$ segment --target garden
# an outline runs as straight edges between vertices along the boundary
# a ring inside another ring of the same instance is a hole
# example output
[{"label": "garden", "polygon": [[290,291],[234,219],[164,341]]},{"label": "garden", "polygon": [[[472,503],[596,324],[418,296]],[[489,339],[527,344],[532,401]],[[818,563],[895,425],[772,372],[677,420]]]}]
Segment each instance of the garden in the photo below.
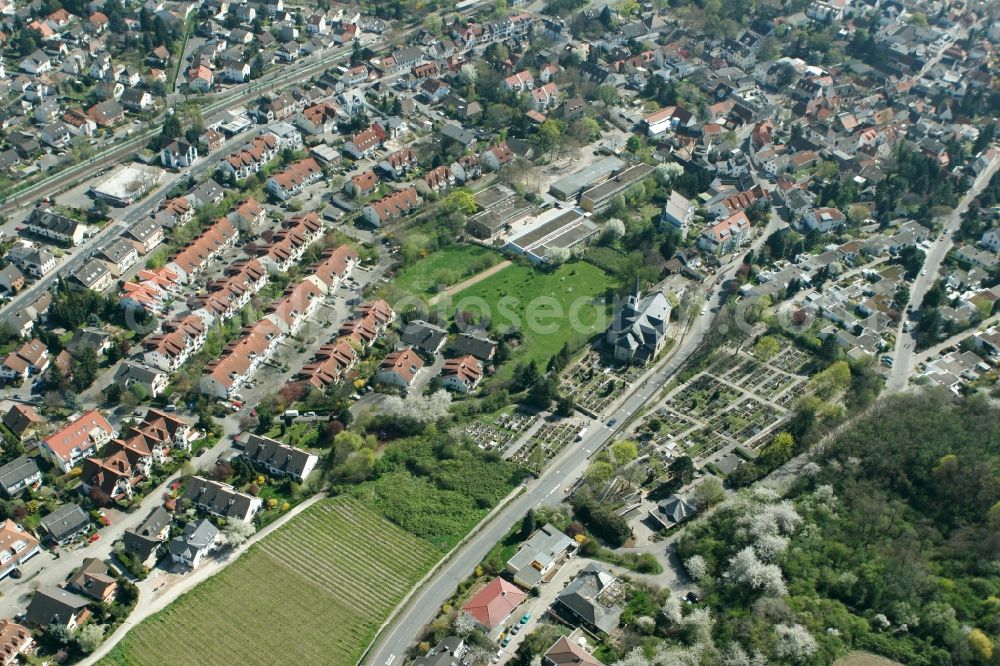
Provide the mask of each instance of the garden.
[{"label": "garden", "polygon": [[400,270],[393,280],[393,285],[403,291],[412,295],[423,297],[435,294],[440,286],[451,286],[498,263],[502,258],[498,253],[476,245],[455,245],[438,250]]},{"label": "garden", "polygon": [[635,382],[641,374],[643,369],[635,366],[620,367],[607,364],[600,353],[594,350],[588,350],[579,360],[564,372],[561,383],[562,393],[573,398],[576,407],[582,412],[597,418],[609,405],[617,391],[621,390]]}]

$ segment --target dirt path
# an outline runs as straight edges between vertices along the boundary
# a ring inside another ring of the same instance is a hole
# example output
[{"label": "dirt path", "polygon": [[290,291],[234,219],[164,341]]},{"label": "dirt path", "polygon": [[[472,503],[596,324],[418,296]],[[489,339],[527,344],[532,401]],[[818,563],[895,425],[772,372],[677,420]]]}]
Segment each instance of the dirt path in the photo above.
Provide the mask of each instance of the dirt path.
[{"label": "dirt path", "polygon": [[513,264],[510,260],[504,260],[499,263],[475,275],[448,288],[444,291],[430,298],[428,302],[429,305],[434,305],[445,297],[453,295],[491,276]]}]

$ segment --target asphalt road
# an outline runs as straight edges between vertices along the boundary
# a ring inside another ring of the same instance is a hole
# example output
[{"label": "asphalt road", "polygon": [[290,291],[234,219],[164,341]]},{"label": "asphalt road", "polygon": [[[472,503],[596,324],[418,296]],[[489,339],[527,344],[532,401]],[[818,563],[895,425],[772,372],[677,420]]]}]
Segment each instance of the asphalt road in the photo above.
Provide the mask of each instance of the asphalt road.
[{"label": "asphalt road", "polygon": [[[942,262],[952,247],[954,233],[960,228],[962,216],[970,203],[988,184],[1000,164],[1000,159],[995,158],[991,164],[980,174],[952,212],[945,218],[943,232],[934,242],[926,255],[922,270],[911,287],[909,304],[915,310],[919,308],[927,291],[937,279]],[[916,348],[915,327],[909,332],[904,332],[900,323],[893,353],[893,365],[886,383],[887,390],[896,391],[904,389],[913,368]]]},{"label": "asphalt road", "polygon": [[[149,216],[155,209],[163,195],[180,180],[189,176],[197,177],[215,168],[219,161],[211,156],[197,162],[191,167],[177,174],[169,173],[157,188],[141,201],[121,211],[114,211],[118,216],[92,237],[72,249],[73,254],[54,270],[12,298],[0,311],[0,321],[10,322],[14,313],[30,304],[44,292],[52,288],[60,274],[65,277],[85,263],[95,251],[103,245],[116,237],[134,223]],[[218,153],[223,154],[243,144],[247,138],[244,134],[231,138]]]},{"label": "asphalt road", "polygon": [[[470,575],[496,542],[505,535],[530,508],[557,505],[563,501],[566,492],[585,471],[593,455],[607,444],[650,399],[654,398],[691,356],[712,324],[713,310],[721,304],[722,285],[735,274],[741,262],[735,259],[721,270],[713,282],[705,302],[706,309],[694,319],[684,336],[668,357],[634,386],[615,414],[613,428],[606,423],[592,423],[582,441],[573,443],[551,462],[541,476],[526,483],[524,491],[468,541],[451,554],[451,559],[410,597],[395,620],[381,633],[361,662],[370,666],[391,666],[402,662],[406,653],[425,625],[434,619],[440,608],[454,593],[459,583]],[[750,247],[755,250],[760,247],[767,235],[785,224],[773,214],[768,224]]]}]

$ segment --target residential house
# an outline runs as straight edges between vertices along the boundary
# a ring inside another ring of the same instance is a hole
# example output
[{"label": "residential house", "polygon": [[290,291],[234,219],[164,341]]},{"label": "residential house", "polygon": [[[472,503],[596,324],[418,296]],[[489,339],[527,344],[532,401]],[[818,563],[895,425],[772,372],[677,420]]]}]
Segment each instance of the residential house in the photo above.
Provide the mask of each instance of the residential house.
[{"label": "residential house", "polygon": [[122,237],[131,241],[139,253],[146,254],[156,248],[164,239],[164,235],[163,228],[153,220],[139,220],[128,227]]},{"label": "residential house", "polygon": [[133,530],[126,530],[123,534],[122,541],[125,551],[135,557],[144,566],[151,568],[155,563],[159,548],[166,540],[173,517],[163,506],[158,506]]},{"label": "residential house", "polygon": [[117,100],[110,99],[94,105],[87,111],[87,115],[96,123],[98,127],[107,128],[124,122],[124,110]]},{"label": "residential house", "polygon": [[104,260],[109,266],[113,275],[117,277],[122,275],[138,262],[138,253],[135,246],[130,242],[124,238],[118,238],[100,249],[96,254],[97,258]]},{"label": "residential house", "polygon": [[502,142],[485,151],[479,155],[479,161],[485,171],[497,171],[501,168],[512,162],[515,156],[507,142]]},{"label": "residential house", "polygon": [[15,379],[22,380],[33,374],[42,374],[48,368],[50,361],[50,356],[44,343],[37,339],[33,339],[26,342],[6,356],[0,368],[0,377],[7,379]]},{"label": "residential house", "polygon": [[661,290],[642,297],[637,280],[636,286],[616,314],[613,322],[606,335],[606,339],[616,360],[628,363],[645,364],[655,359],[663,349],[667,338],[671,307]]},{"label": "residential house", "polygon": [[469,599],[462,607],[462,612],[467,615],[486,631],[491,638],[495,638],[500,632],[514,613],[517,608],[527,598],[528,594],[515,585],[501,578],[497,577]]},{"label": "residential house", "polygon": [[91,520],[81,507],[76,504],[63,504],[47,515],[40,519],[39,528],[51,541],[59,545],[64,545],[76,537],[89,531],[91,527]]},{"label": "residential house", "polygon": [[5,619],[0,621],[0,658],[0,662],[5,666],[14,666],[23,662],[21,657],[32,652],[34,645],[34,639],[31,631],[28,627],[9,620]]},{"label": "residential house", "polygon": [[382,383],[405,388],[411,386],[416,376],[424,365],[423,359],[411,348],[406,348],[387,355],[381,363],[376,375],[376,380]]},{"label": "residential house", "polygon": [[81,617],[90,601],[76,594],[55,586],[49,586],[38,589],[32,598],[24,615],[25,621],[31,625],[40,629],[47,629],[54,625],[73,631],[78,625]]},{"label": "residential house", "polygon": [[556,615],[567,622],[581,626],[593,634],[608,634],[618,627],[622,610],[619,599],[622,593],[622,583],[596,563],[591,563],[572,581],[560,592],[551,608]]},{"label": "residential house", "polygon": [[34,278],[41,278],[55,268],[57,262],[55,256],[46,250],[27,245],[19,244],[9,250],[6,257],[10,262],[26,274]]},{"label": "residential house", "polygon": [[726,218],[738,213],[761,205],[768,200],[768,194],[758,185],[748,190],[732,194],[723,193],[709,201],[706,206],[709,212],[717,218]]},{"label": "residential house", "polygon": [[531,91],[535,111],[540,113],[558,104],[559,95],[558,87],[555,83],[549,82]]},{"label": "residential house", "polygon": [[200,65],[188,70],[187,84],[190,91],[197,93],[206,93],[210,91],[214,84],[214,73],[207,67]]},{"label": "residential house", "polygon": [[192,476],[188,482],[182,499],[188,499],[195,505],[213,515],[226,519],[238,520],[246,522],[251,520],[260,509],[262,505],[262,499],[245,493],[238,492],[231,485],[197,476]]},{"label": "residential house", "polygon": [[178,139],[171,142],[161,150],[160,157],[162,165],[166,168],[185,168],[193,165],[198,158],[198,151],[196,146],[184,140]]},{"label": "residential house", "polygon": [[102,292],[106,290],[112,285],[113,279],[112,273],[107,263],[98,259],[92,259],[68,275],[67,283],[71,288],[86,289],[98,292]]},{"label": "residential house", "polygon": [[25,223],[25,230],[42,237],[72,246],[80,244],[84,240],[86,228],[85,224],[75,219],[56,213],[35,208],[32,212]]},{"label": "residential house", "polygon": [[162,333],[152,335],[146,338],[143,343],[144,350],[143,361],[146,365],[171,373],[181,367],[191,355],[197,352],[205,342],[207,325],[202,317],[193,314],[178,319],[172,320],[164,324]]},{"label": "residential house", "polygon": [[173,538],[168,545],[168,550],[172,561],[195,569],[208,554],[218,547],[223,541],[223,536],[219,529],[206,518],[195,522],[188,523],[181,534]]},{"label": "residential house", "polygon": [[823,233],[827,233],[835,230],[839,228],[845,223],[846,219],[842,212],[836,208],[826,207],[811,209],[803,218],[803,224],[808,230]]},{"label": "residential house", "polygon": [[695,204],[686,198],[677,191],[673,190],[670,195],[668,201],[664,206],[661,216],[661,221],[664,225],[668,225],[678,231],[682,239],[686,238],[692,221],[693,221],[695,209]]},{"label": "residential house", "polygon": [[26,488],[40,483],[42,478],[41,473],[33,458],[23,455],[0,467],[0,489],[6,497],[11,498]]},{"label": "residential house", "polygon": [[466,655],[467,651],[464,639],[457,636],[447,636],[441,640],[438,644],[424,655],[416,659],[412,662],[412,666],[453,666],[463,663],[462,659]]},{"label": "residential house", "polygon": [[752,234],[751,224],[744,211],[740,211],[704,230],[698,240],[698,248],[715,255],[725,254],[736,250],[748,241]]},{"label": "residential house", "polygon": [[428,170],[416,183],[416,185],[422,193],[440,193],[448,191],[456,182],[451,169],[443,165]]},{"label": "residential house", "polygon": [[25,285],[25,278],[23,273],[14,265],[8,265],[0,270],[0,286],[10,294],[15,294],[21,291]]},{"label": "residential house", "polygon": [[324,226],[322,220],[313,212],[296,215],[286,222],[283,228],[274,233],[271,244],[264,248],[264,253],[258,257],[261,264],[271,273],[281,273],[286,272],[301,259],[307,248],[322,238]]},{"label": "residential house", "polygon": [[0,523],[0,579],[4,578],[16,568],[40,552],[39,540],[20,525],[8,519]]},{"label": "residential house", "polygon": [[96,450],[109,442],[117,434],[104,416],[98,410],[92,410],[74,420],[42,441],[39,446],[40,453],[56,467],[67,474],[75,465],[85,458],[94,454]]},{"label": "residential house", "polygon": [[481,362],[471,355],[445,360],[440,373],[440,378],[442,387],[449,390],[465,394],[470,393],[476,389],[483,376],[483,370]]},{"label": "residential house", "polygon": [[29,74],[37,76],[52,71],[52,63],[50,57],[40,50],[36,50],[21,61],[20,66],[21,70]]},{"label": "residential house", "polygon": [[303,132],[309,135],[317,136],[335,132],[337,125],[337,108],[329,102],[321,102],[305,108],[296,116],[294,124]]},{"label": "residential house", "polygon": [[269,438],[251,434],[248,438],[242,455],[253,464],[265,470],[270,474],[282,477],[289,477],[300,483],[305,482],[318,463],[318,456],[303,450],[290,446]]},{"label": "residential house", "polygon": [[369,170],[353,176],[345,183],[344,190],[352,196],[356,198],[362,198],[370,195],[377,190],[381,182],[377,174],[373,171]]},{"label": "residential house", "polygon": [[582,644],[579,644],[562,635],[544,654],[542,658],[542,666],[605,666],[602,662],[584,648]]},{"label": "residential house", "polygon": [[126,388],[133,386],[141,387],[143,394],[151,398],[155,398],[164,392],[169,382],[169,375],[165,372],[132,362],[126,361],[120,364],[113,380],[118,384]]},{"label": "residential house", "polygon": [[354,366],[358,359],[358,354],[351,342],[346,339],[340,339],[335,342],[324,345],[319,348],[310,363],[305,365],[296,375],[292,383],[299,384],[307,387],[311,386],[321,391],[341,380],[348,371]]},{"label": "residential house", "polygon": [[498,343],[477,332],[469,331],[459,333],[454,340],[449,344],[448,349],[451,353],[462,356],[470,355],[484,362],[491,361],[495,354]]},{"label": "residential house", "polygon": [[30,438],[41,428],[41,424],[47,423],[46,419],[39,415],[33,406],[26,404],[14,403],[4,415],[3,420],[4,425],[22,442]]},{"label": "residential house", "polygon": [[407,323],[400,335],[400,343],[405,347],[411,347],[429,354],[436,354],[444,344],[447,338],[447,330],[422,320],[416,319]]},{"label": "residential house", "polygon": [[117,590],[116,578],[110,575],[108,567],[101,559],[90,557],[84,559],[80,567],[67,579],[67,588],[83,595],[99,603],[110,603],[114,600]]},{"label": "residential house", "polygon": [[154,105],[154,98],[147,90],[131,87],[125,90],[120,98],[120,102],[125,109],[135,112],[142,112],[152,108]]},{"label": "residential house", "polygon": [[576,544],[572,539],[553,526],[547,524],[536,531],[520,546],[518,550],[506,563],[506,571],[512,575],[514,582],[528,589],[534,588],[554,573],[558,566],[575,552]]},{"label": "residential house", "polygon": [[193,277],[205,269],[209,262],[234,243],[239,236],[239,232],[228,219],[223,217],[218,219],[203,231],[201,235],[194,240],[178,253],[165,266],[180,277],[182,282],[190,282]]},{"label": "residential house", "polygon": [[344,145],[344,152],[357,160],[361,159],[370,155],[373,151],[381,146],[387,138],[386,132],[382,125],[375,123],[369,129],[354,135]]}]

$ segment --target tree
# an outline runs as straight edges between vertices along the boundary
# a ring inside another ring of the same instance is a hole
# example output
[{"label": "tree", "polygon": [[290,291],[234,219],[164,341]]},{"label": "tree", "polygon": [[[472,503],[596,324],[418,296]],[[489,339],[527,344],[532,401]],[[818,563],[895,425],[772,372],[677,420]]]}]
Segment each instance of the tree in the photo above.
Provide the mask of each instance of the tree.
[{"label": "tree", "polygon": [[527,539],[536,529],[536,518],[533,510],[529,509],[524,516],[522,520],[520,534],[521,539]]},{"label": "tree", "polygon": [[774,627],[778,638],[775,650],[778,657],[796,662],[807,662],[818,649],[818,645],[815,639],[804,626],[797,624],[790,625],[779,624]]},{"label": "tree", "polygon": [[613,243],[624,236],[625,232],[625,224],[620,218],[610,218],[604,226],[602,240]]},{"label": "tree", "polygon": [[975,628],[968,634],[968,639],[973,651],[981,662],[987,663],[992,659],[994,651],[994,646],[992,641],[982,630]]},{"label": "tree", "polygon": [[734,555],[729,561],[729,566],[725,574],[725,578],[732,583],[739,585],[754,591],[762,591],[768,596],[784,596],[787,592],[781,569],[775,564],[766,564],[760,560],[755,550],[751,547],[745,547]]},{"label": "tree", "polygon": [[701,581],[707,574],[707,564],[703,556],[695,554],[684,561],[684,566],[689,576],[696,582]]},{"label": "tree", "polygon": [[809,383],[817,396],[824,400],[829,399],[838,393],[845,390],[850,386],[851,380],[850,367],[846,361],[834,361],[829,367],[813,376]]},{"label": "tree", "polygon": [[725,497],[725,491],[721,481],[716,477],[710,476],[695,487],[692,497],[695,506],[702,510],[712,506],[722,501]]},{"label": "tree", "polygon": [[760,457],[760,463],[767,469],[773,469],[787,461],[793,456],[795,443],[793,436],[788,432],[779,432],[771,441],[767,446],[762,449]]},{"label": "tree", "polygon": [[568,248],[559,246],[555,246],[548,249],[546,256],[547,261],[553,265],[560,265],[566,262],[570,258],[571,254]]},{"label": "tree", "polygon": [[614,473],[614,467],[608,462],[599,460],[592,463],[587,469],[585,473],[585,477],[588,482],[599,484],[605,483],[613,477]]},{"label": "tree", "polygon": [[237,547],[244,544],[251,537],[256,533],[256,528],[252,522],[233,519],[229,519],[223,529],[223,532],[226,544],[232,547]]},{"label": "tree", "polygon": [[764,362],[768,361],[780,352],[781,346],[778,340],[773,336],[762,336],[753,349],[753,353],[760,361]]},{"label": "tree", "polygon": [[638,445],[634,440],[624,439],[615,442],[610,446],[612,458],[619,467],[626,465],[635,460],[638,455]]},{"label": "tree", "polygon": [[83,626],[79,631],[76,637],[77,644],[82,652],[89,654],[93,652],[99,647],[103,640],[104,636],[104,627],[92,622]]},{"label": "tree", "polygon": [[670,470],[674,477],[680,481],[681,485],[689,483],[693,477],[694,471],[694,465],[692,460],[689,456],[685,455],[673,460],[670,465]]}]

